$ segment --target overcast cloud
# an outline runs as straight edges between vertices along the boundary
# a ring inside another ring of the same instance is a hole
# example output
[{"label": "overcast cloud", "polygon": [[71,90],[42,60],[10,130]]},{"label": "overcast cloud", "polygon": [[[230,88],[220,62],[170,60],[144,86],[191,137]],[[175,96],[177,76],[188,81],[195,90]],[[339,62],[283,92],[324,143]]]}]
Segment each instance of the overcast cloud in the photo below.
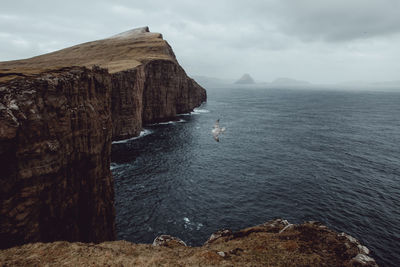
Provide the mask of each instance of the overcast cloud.
[{"label": "overcast cloud", "polygon": [[0,61],[24,58],[56,50],[83,42],[104,38],[136,27],[149,26],[151,31],[162,33],[165,39],[171,44],[180,63],[190,75],[201,75],[225,78],[238,78],[244,73],[249,73],[258,81],[269,81],[279,77],[287,77],[315,82],[338,82],[352,80],[379,81],[388,80],[400,80],[400,0],[271,0],[235,1],[222,0],[206,1],[180,1],[174,0],[138,1],[118,0],[110,1],[100,0],[96,1],[2,0],[0,11]]}]

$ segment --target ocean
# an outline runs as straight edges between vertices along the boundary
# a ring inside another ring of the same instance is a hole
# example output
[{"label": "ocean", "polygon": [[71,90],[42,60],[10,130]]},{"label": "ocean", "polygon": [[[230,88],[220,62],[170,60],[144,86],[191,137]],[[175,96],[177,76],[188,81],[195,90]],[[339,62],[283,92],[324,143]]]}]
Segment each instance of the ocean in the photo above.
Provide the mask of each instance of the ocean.
[{"label": "ocean", "polygon": [[[345,232],[357,238],[372,251],[372,255],[381,266],[400,266],[400,92],[347,91],[333,90],[224,88],[226,89],[208,89],[208,101],[190,114],[183,114],[178,117],[178,121],[146,126],[140,137],[113,144],[111,169],[115,179],[116,221],[118,239],[150,244],[157,235],[166,234],[179,237],[189,245],[201,245],[214,232],[223,228],[236,230],[262,223],[277,217],[286,219],[293,224],[311,220],[320,221],[336,231]],[[211,131],[217,118],[226,130],[220,137],[220,142],[214,141]]]}]

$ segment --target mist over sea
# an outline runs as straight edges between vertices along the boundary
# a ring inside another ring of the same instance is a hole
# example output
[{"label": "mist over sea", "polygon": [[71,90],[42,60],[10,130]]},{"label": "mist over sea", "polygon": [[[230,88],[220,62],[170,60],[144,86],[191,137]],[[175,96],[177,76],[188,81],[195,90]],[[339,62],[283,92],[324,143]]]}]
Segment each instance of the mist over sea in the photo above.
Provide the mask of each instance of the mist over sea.
[{"label": "mist over sea", "polygon": [[[151,243],[155,237],[161,234],[168,234],[179,237],[190,245],[200,245],[214,232],[222,228],[239,229],[259,224],[277,217],[285,218],[294,224],[309,220],[320,221],[333,229],[351,234],[372,250],[372,255],[381,266],[400,266],[400,256],[400,92],[346,91],[334,90],[225,88],[221,89],[208,89],[208,102],[191,114],[180,115],[177,122],[146,126],[141,137],[113,144],[111,169],[115,179],[115,188],[118,238],[134,242]],[[217,118],[227,130],[218,143],[212,138],[211,129]]]}]

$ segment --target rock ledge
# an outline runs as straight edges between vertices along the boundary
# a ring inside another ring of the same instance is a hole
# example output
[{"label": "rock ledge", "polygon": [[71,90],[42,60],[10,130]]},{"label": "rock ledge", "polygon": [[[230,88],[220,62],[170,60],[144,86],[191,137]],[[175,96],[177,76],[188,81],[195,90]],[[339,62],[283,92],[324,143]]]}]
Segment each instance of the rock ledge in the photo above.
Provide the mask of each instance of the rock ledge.
[{"label": "rock ledge", "polygon": [[124,241],[107,242],[96,245],[92,244],[59,242],[45,244],[41,243],[30,244],[0,251],[0,265],[39,265],[72,266],[95,265],[122,266],[276,266],[378,266],[369,255],[369,250],[363,246],[354,238],[346,234],[336,232],[317,222],[308,222],[299,225],[289,224],[286,220],[276,219],[260,225],[234,232],[226,230],[216,232],[200,247],[187,247],[182,240],[169,236],[164,235],[156,238],[154,244],[136,244]]}]

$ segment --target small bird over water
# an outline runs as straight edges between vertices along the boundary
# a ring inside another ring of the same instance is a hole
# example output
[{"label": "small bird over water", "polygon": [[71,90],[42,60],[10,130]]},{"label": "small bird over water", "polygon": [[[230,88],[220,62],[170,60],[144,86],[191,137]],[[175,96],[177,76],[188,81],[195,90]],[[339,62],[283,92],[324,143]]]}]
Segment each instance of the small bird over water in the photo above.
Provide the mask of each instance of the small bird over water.
[{"label": "small bird over water", "polygon": [[215,141],[219,142],[219,135],[224,132],[225,132],[226,128],[224,127],[221,128],[219,124],[219,118],[214,125],[213,129],[212,130],[213,137],[215,140]]}]

